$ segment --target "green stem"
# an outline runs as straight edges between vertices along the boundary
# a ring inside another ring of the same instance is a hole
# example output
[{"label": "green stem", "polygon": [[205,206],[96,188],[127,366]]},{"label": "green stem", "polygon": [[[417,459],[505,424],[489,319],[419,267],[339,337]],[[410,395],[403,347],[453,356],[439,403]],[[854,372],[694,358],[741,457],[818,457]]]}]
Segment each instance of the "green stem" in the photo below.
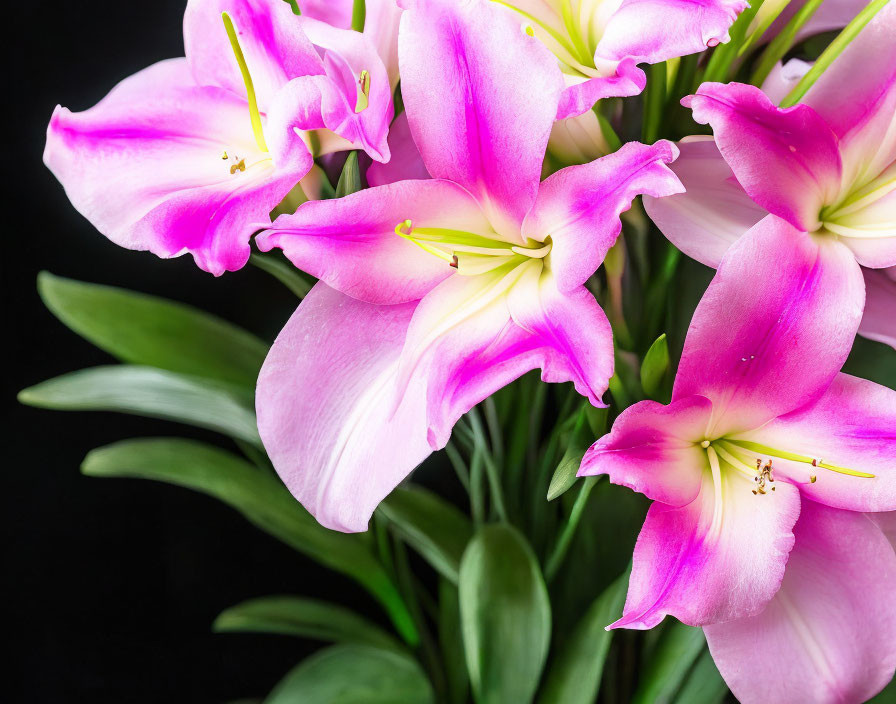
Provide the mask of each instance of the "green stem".
[{"label": "green stem", "polygon": [[312,284],[305,280],[292,265],[285,263],[270,255],[253,253],[250,257],[250,263],[270,274],[291,290],[299,299],[303,299],[312,288]]},{"label": "green stem", "polygon": [[763,83],[775,66],[789,50],[794,38],[798,32],[819,8],[824,0],[808,0],[769,44],[763,52],[755,69],[750,77],[749,82],[758,87]]},{"label": "green stem", "polygon": [[655,142],[659,135],[666,97],[667,70],[665,62],[649,66],[649,78],[646,91],[645,102],[645,111],[643,129],[642,133],[643,137],[642,141],[648,144]]},{"label": "green stem", "polygon": [[499,469],[495,463],[489,450],[486,440],[485,432],[477,409],[474,407],[468,414],[476,446],[480,452],[481,451],[491,494],[492,504],[499,518],[503,523],[508,521]]},{"label": "green stem", "polygon": [[546,564],[545,571],[545,577],[548,582],[552,582],[563,563],[580,522],[590,494],[599,477],[586,477],[582,484],[567,521],[555,546]]},{"label": "green stem", "polygon": [[477,445],[474,448],[470,464],[470,496],[471,512],[474,524],[477,526],[483,525],[485,519],[484,487],[482,482],[483,476],[484,458],[482,448]]},{"label": "green stem", "polygon": [[453,442],[449,442],[446,446],[445,451],[457,475],[459,480],[469,495],[470,490],[470,471],[460,452],[456,447]]},{"label": "green stem", "polygon": [[886,5],[889,0],[872,0],[841,32],[825,50],[799,82],[780,104],[780,107],[785,108],[795,105],[808,91],[822,74],[857,36],[861,31],[882,8]]},{"label": "green stem", "polygon": [[598,102],[592,109],[596,116],[601,133],[609,148],[610,152],[615,152],[623,145],[621,140],[611,125],[609,121],[600,111]]},{"label": "green stem", "polygon": [[362,32],[364,31],[366,19],[366,4],[365,0],[353,0],[351,27],[354,31]]},{"label": "green stem", "polygon": [[503,466],[504,460],[504,447],[502,430],[493,396],[485,399],[484,406],[485,418],[489,433],[492,449],[496,462],[499,466]]}]

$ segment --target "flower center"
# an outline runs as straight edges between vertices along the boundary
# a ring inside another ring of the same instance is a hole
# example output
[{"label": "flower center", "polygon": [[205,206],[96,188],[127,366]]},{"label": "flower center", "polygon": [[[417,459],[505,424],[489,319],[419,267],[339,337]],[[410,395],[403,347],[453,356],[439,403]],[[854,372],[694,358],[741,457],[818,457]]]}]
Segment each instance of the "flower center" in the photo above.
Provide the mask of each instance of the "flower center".
[{"label": "flower center", "polygon": [[845,191],[845,195],[832,204],[822,208],[819,214],[822,229],[840,236],[868,238],[890,237],[896,225],[896,216],[892,207],[882,208],[880,201],[896,191],[896,164],[892,164],[876,177],[859,186],[855,186]]},{"label": "flower center", "polygon": [[751,492],[755,495],[764,495],[774,490],[773,459],[779,459],[808,465],[806,480],[802,482],[796,477],[787,477],[792,483],[815,483],[818,479],[817,474],[811,471],[809,467],[858,478],[876,478],[872,474],[828,463],[821,459],[784,450],[741,439],[720,438],[713,440],[703,440],[699,445],[706,451],[712,463],[713,459],[731,470],[739,472],[752,479],[756,486]]},{"label": "flower center", "polygon": [[477,275],[487,273],[506,265],[516,265],[532,259],[546,260],[552,248],[552,243],[549,236],[544,243],[529,239],[524,246],[465,231],[442,228],[416,228],[409,218],[395,226],[395,233],[415,244],[427,252],[445,261],[461,275]]}]

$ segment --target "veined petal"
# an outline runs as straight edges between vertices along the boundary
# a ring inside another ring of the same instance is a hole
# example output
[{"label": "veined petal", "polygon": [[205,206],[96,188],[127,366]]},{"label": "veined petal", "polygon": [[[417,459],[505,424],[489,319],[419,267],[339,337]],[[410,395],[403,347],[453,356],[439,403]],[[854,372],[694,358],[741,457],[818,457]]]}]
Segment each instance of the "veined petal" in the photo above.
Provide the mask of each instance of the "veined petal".
[{"label": "veined petal", "polygon": [[794,540],[792,530],[800,511],[799,491],[788,483],[776,483],[776,491],[758,497],[752,493],[753,482],[737,471],[723,471],[715,477],[708,470],[703,472],[703,482],[697,499],[684,507],[674,507],[658,502],[652,504],[636,544],[628,594],[623,616],[611,626],[649,630],[669,614],[689,625],[702,626],[758,614],[779,588]]},{"label": "veined petal", "polygon": [[692,109],[695,121],[712,126],[718,147],[741,185],[754,201],[772,213],[785,219],[798,229],[813,231],[820,227],[819,214],[822,207],[833,202],[840,190],[841,168],[837,138],[822,118],[811,107],[798,105],[783,110],[776,108],[759,88],[742,84],[703,83],[695,95],[685,98],[681,103]]},{"label": "veined petal", "polygon": [[347,295],[373,303],[388,304],[418,300],[454,271],[448,263],[429,253],[396,233],[396,226],[409,219],[415,227],[448,228],[471,232],[488,232],[490,227],[474,199],[464,190],[451,182],[433,179],[422,181],[403,181],[375,188],[369,188],[339,199],[309,202],[299,207],[295,214],[279,216],[271,228],[257,236],[256,241],[262,252],[279,246],[294,264]]},{"label": "veined petal", "polygon": [[837,241],[800,232],[772,214],[761,221],[729,249],[692,319],[674,386],[673,399],[702,394],[713,401],[713,420],[708,437],[712,438],[757,427],[819,398],[838,372],[849,353],[863,312],[864,288],[861,271],[850,251]]},{"label": "veined petal", "polygon": [[542,242],[551,237],[551,265],[560,291],[571,291],[582,285],[597,269],[621,230],[620,214],[629,209],[634,198],[643,193],[659,196],[682,192],[681,184],[666,165],[675,159],[678,151],[671,142],[661,141],[651,146],[630,142],[614,153],[587,164],[568,167],[552,175],[542,183],[534,206],[524,222],[523,235]]},{"label": "veined petal", "polygon": [[398,46],[398,36],[402,11],[396,0],[366,0],[366,13],[364,33],[376,49],[385,67],[392,90],[396,89],[399,79]]},{"label": "veined petal", "polygon": [[539,268],[533,261],[509,295],[509,308],[514,323],[530,334],[537,356],[538,364],[542,369],[542,380],[548,382],[572,381],[577,391],[597,407],[606,407],[601,398],[608,386],[614,367],[612,330],[605,314],[591,293],[583,285],[569,291],[561,291],[552,272]]},{"label": "veined petal", "polygon": [[[896,162],[879,180],[890,180],[882,187],[892,189],[886,194],[870,200],[864,207],[853,206],[850,213],[834,213],[830,222],[825,221],[825,228],[839,236],[844,245],[850,248],[861,265],[876,269],[896,266]],[[873,181],[868,187],[872,188],[877,184]]]},{"label": "veined petal", "polygon": [[630,56],[637,62],[658,63],[669,59],[703,51],[707,48],[731,40],[728,31],[740,12],[748,6],[746,0],[624,0],[610,19],[598,44],[596,58],[618,61]]},{"label": "veined petal", "polygon": [[844,169],[844,185],[854,184],[859,186],[875,177],[896,159],[896,31],[896,4],[888,2],[874,17],[822,75],[801,101],[815,109],[825,120],[839,137]]},{"label": "veined petal", "polygon": [[684,506],[694,501],[700,492],[704,473],[710,470],[705,451],[700,446],[710,419],[712,403],[700,395],[680,399],[667,406],[651,401],[642,401],[624,410],[614,423],[611,432],[601,438],[589,448],[582,461],[579,477],[607,474],[611,482],[628,487],[656,501],[676,507]]},{"label": "veined petal", "polygon": [[[813,500],[833,507],[857,511],[896,511],[896,391],[869,381],[840,373],[820,399],[740,436],[745,440],[816,459],[821,466],[817,467],[786,459],[774,459],[775,477],[782,477],[798,483],[803,494]],[[873,476],[857,477],[824,468],[824,463]],[[809,473],[817,477],[817,481],[809,483]]]},{"label": "veined petal", "polygon": [[806,500],[794,531],[796,539],[780,589],[762,613],[745,619],[704,627],[711,654],[728,685],[742,704],[789,704],[794,701],[827,704],[868,701],[890,681],[896,667],[896,603],[891,596],[896,579],[896,555],[879,528],[864,514],[829,508]]},{"label": "veined petal", "polygon": [[631,58],[627,58],[614,65],[614,71],[606,76],[593,77],[566,87],[560,99],[556,119],[561,120],[588,112],[598,100],[611,97],[626,97],[640,94],[646,85],[646,76]]},{"label": "veined petal", "polygon": [[396,408],[392,403],[399,357],[416,302],[382,307],[356,300],[318,283],[303,301],[279,335],[265,361],[258,380],[256,400],[259,431],[272,463],[290,491],[325,527],[346,532],[364,531],[377,504],[430,453],[426,430],[424,390],[413,382]]},{"label": "veined petal", "polygon": [[708,266],[717,267],[728,248],[767,214],[766,210],[755,203],[742,188],[719,151],[712,137],[695,136],[686,138],[677,144],[681,154],[670,167],[685,188],[685,192],[665,197],[655,198],[648,195],[643,198],[644,206],[649,216],[671,242],[688,256]]},{"label": "veined petal", "polygon": [[227,12],[235,26],[242,51],[251,76],[261,112],[266,112],[277,91],[291,79],[302,76],[324,74],[324,65],[302,28],[301,23],[293,13],[288,3],[268,0],[189,0],[184,18],[184,38],[187,58],[196,84],[222,87],[245,99],[247,94],[245,84],[222,21],[222,13]]},{"label": "veined petal", "polygon": [[430,175],[458,182],[479,200],[496,230],[508,241],[518,239],[521,223],[536,198],[544,154],[563,84],[556,60],[538,40],[526,34],[508,11],[486,0],[408,0],[402,17],[399,45],[403,95],[412,133]]},{"label": "veined petal", "polygon": [[863,269],[866,289],[866,301],[863,318],[858,332],[865,337],[889,345],[896,349],[896,296],[896,266],[883,270]]},{"label": "veined petal", "polygon": [[113,242],[130,249],[148,250],[164,258],[191,252],[200,267],[217,275],[241,267],[249,257],[249,238],[271,211],[314,164],[300,141],[288,163],[275,170],[269,154],[259,151],[253,136],[246,101],[218,87],[196,87],[184,59],[171,59],[152,66],[124,80],[93,108],[77,114],[58,107],[49,126],[44,161],[62,183],[73,205]]},{"label": "veined petal", "polygon": [[322,55],[327,77],[327,89],[322,91],[321,109],[323,121],[327,128],[365,151],[376,161],[388,162],[390,158],[387,138],[394,111],[392,100],[392,87],[384,65],[371,41],[367,36],[351,30],[338,29],[311,18],[303,18],[302,27],[310,40]]},{"label": "veined petal", "polygon": [[366,172],[367,180],[370,186],[379,186],[403,180],[428,179],[430,176],[422,159],[411,134],[406,112],[402,112],[393,122],[389,130],[388,143],[392,157],[388,163],[373,162]]}]

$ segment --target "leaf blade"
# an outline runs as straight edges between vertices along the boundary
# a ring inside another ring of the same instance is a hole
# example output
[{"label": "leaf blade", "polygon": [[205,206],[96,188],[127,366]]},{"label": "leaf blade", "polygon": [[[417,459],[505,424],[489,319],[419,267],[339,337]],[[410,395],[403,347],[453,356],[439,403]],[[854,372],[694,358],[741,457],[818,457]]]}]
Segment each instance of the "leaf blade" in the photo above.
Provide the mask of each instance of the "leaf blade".
[{"label": "leaf blade", "polygon": [[379,509],[406,542],[418,552],[441,574],[453,583],[457,583],[461,558],[466,547],[473,534],[472,524],[463,513],[430,491],[410,485],[396,489],[382,504]]},{"label": "leaf blade", "polygon": [[532,700],[546,659],[551,629],[551,611],[545,583],[531,548],[519,532],[508,524],[492,524],[479,529],[464,554],[460,569],[459,591],[462,632],[468,669],[476,701],[482,704],[519,704]]},{"label": "leaf blade", "polygon": [[324,649],[306,659],[287,674],[265,700],[265,704],[294,704],[298,702],[340,704],[433,704],[434,698],[431,686],[416,662],[407,656],[392,651],[357,645],[341,645]]},{"label": "leaf blade", "polygon": [[260,446],[261,442],[251,398],[244,390],[203,379],[152,367],[131,365],[111,365],[84,369],[47,380],[21,391],[18,396],[19,401],[27,405],[56,410],[78,410],[111,411],[164,419],[210,429]]},{"label": "leaf blade", "polygon": [[229,505],[244,515],[252,523],[308,557],[359,582],[382,604],[407,643],[416,644],[417,634],[410,615],[394,584],[359,536],[332,532],[322,527],[290,494],[275,475],[263,471],[231,453],[200,442],[178,438],[150,438],[122,441],[90,451],[82,465],[82,472],[88,476],[141,478],[168,482],[207,494]]},{"label": "leaf blade", "polygon": [[273,633],[296,636],[339,643],[357,643],[386,648],[401,650],[402,646],[389,633],[360,615],[346,608],[323,601],[292,596],[266,596],[239,603],[221,612],[213,623],[213,631],[218,632],[250,632]]},{"label": "leaf blade", "polygon": [[268,345],[252,334],[230,323],[185,304],[120,288],[78,281],[57,276],[45,271],[39,274],[37,285],[39,294],[46,306],[62,323],[87,340],[123,362],[153,366],[171,371],[213,378],[253,388],[259,370],[268,350]]}]

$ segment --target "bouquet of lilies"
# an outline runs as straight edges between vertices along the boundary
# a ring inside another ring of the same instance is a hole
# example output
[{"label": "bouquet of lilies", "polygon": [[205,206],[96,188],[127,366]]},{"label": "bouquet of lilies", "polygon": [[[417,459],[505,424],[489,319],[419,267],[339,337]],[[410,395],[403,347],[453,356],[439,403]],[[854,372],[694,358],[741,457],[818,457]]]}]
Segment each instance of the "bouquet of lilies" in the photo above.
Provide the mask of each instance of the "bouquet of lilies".
[{"label": "bouquet of lilies", "polygon": [[218,446],[181,437],[127,440],[89,453],[85,474],[161,479],[212,494],[288,545],[359,583],[384,609],[369,615],[303,596],[259,596],[220,614],[217,630],[285,633],[332,643],[285,674],[265,703],[720,703],[865,702],[889,685],[896,667],[896,98],[896,2],[882,0],[411,0],[188,0],[184,21],[185,57],[162,61],[120,82],[99,104],[83,112],[55,109],[43,157],[77,210],[112,242],[167,258],[186,254],[215,277],[253,263],[291,288],[298,298],[274,343],[172,300],[42,274],[38,286],[46,304],[64,323],[124,363],[74,372],[22,391],[22,402],[51,408],[113,410],[169,419],[221,432]]}]

